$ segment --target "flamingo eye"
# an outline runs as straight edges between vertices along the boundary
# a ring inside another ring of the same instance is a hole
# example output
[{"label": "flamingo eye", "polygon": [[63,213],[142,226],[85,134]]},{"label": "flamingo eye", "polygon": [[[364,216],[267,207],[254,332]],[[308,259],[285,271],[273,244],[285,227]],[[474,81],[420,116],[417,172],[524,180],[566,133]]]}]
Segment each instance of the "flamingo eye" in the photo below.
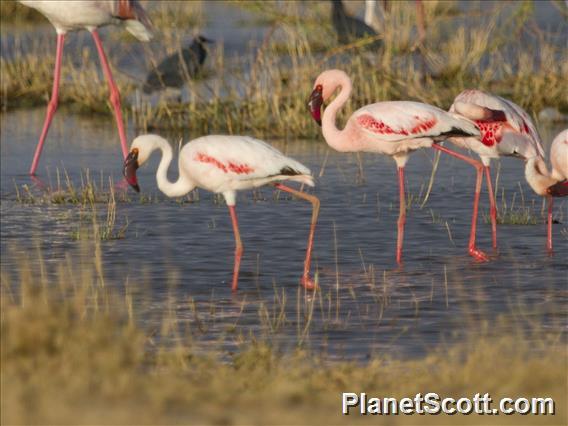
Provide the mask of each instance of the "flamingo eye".
[{"label": "flamingo eye", "polygon": [[321,84],[317,84],[315,89],[319,91],[323,90],[323,86]]}]

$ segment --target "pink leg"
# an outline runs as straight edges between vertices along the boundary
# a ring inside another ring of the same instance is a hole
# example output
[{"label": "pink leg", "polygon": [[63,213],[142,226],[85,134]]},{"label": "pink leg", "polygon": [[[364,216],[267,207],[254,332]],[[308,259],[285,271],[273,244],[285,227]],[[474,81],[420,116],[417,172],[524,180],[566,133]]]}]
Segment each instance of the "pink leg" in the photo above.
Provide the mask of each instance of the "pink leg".
[{"label": "pink leg", "polygon": [[490,166],[484,166],[486,177],[490,207],[490,216],[492,231],[492,245],[495,250],[497,247],[497,214],[496,203],[493,188],[490,170]]},{"label": "pink leg", "polygon": [[397,263],[400,264],[402,263],[402,253],[404,234],[404,228],[406,220],[406,203],[404,181],[404,167],[398,167],[399,191],[399,201],[400,205],[399,209],[398,230],[397,240],[396,259]]},{"label": "pink leg", "polygon": [[36,148],[29,174],[31,175],[35,175],[45,140],[53,117],[56,111],[58,104],[58,95],[61,70],[61,66],[64,43],[65,35],[63,34],[58,34],[57,39],[56,58],[55,65],[54,78],[51,98],[48,104],[46,116],[38,144]]},{"label": "pink leg", "polygon": [[552,239],[552,220],[553,202],[553,198],[550,196],[547,197],[548,205],[548,209],[547,230],[547,249],[550,254],[551,254],[553,250]]},{"label": "pink leg", "polygon": [[239,230],[237,217],[235,207],[233,206],[228,206],[230,213],[234,232],[235,240],[235,255],[234,264],[233,279],[231,288],[233,292],[236,292],[238,288],[238,279],[243,248]]},{"label": "pink leg", "polygon": [[121,110],[120,95],[117,87],[113,79],[112,73],[109,65],[99,36],[97,31],[93,29],[92,34],[100,58],[106,80],[107,80],[110,91],[110,101],[114,111],[121,143],[122,152],[125,159],[128,154],[128,147],[124,128],[124,124]]},{"label": "pink leg", "polygon": [[426,28],[424,16],[425,15],[424,10],[424,6],[421,0],[415,0],[416,11],[416,15],[417,27],[419,38],[419,44],[422,45],[426,37]]},{"label": "pink leg", "polygon": [[489,259],[487,255],[476,247],[476,231],[479,200],[483,175],[483,166],[481,162],[474,160],[469,157],[459,154],[435,143],[432,147],[464,161],[472,165],[476,168],[476,182],[472,220],[469,244],[469,254],[478,260],[483,261],[488,261]]},{"label": "pink leg", "polygon": [[315,230],[320,206],[320,202],[318,198],[312,195],[299,191],[293,189],[280,183],[275,183],[274,186],[279,189],[293,194],[298,197],[306,200],[312,203],[313,207],[310,229],[304,265],[304,269],[301,281],[302,286],[309,290],[317,289],[315,283],[310,277],[311,256],[313,245]]}]

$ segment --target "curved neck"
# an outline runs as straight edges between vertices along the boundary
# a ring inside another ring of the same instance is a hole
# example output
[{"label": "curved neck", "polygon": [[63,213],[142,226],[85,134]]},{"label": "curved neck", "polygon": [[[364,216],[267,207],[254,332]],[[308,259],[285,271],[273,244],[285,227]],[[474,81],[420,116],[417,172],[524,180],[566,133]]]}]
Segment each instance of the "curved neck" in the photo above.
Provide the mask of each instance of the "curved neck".
[{"label": "curved neck", "polygon": [[331,90],[333,92],[339,87],[340,91],[337,97],[325,109],[322,118],[322,132],[327,143],[333,148],[338,151],[349,151],[352,146],[344,134],[344,130],[338,129],[336,125],[336,118],[338,110],[344,105],[349,98],[352,90],[352,86],[351,81],[347,78],[341,78]]},{"label": "curved neck", "polygon": [[528,183],[535,192],[540,195],[546,195],[549,187],[557,183],[557,180],[552,178],[543,159],[539,157],[535,157],[527,160],[525,168],[525,176]]},{"label": "curved neck", "polygon": [[161,138],[156,140],[154,149],[160,149],[162,152],[162,157],[157,170],[156,176],[158,188],[166,195],[169,197],[179,197],[186,194],[195,188],[195,184],[184,175],[183,171],[180,166],[178,180],[175,182],[169,182],[167,175],[167,171],[172,160],[173,154],[171,145],[164,139]]}]

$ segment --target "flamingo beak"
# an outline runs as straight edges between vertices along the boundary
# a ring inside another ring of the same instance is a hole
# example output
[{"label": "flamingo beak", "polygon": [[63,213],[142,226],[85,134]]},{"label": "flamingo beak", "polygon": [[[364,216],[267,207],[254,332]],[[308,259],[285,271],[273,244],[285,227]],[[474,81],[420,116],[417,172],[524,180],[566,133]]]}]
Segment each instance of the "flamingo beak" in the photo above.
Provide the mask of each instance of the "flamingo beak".
[{"label": "flamingo beak", "polygon": [[322,93],[323,89],[321,85],[317,85],[311,94],[308,103],[308,107],[313,118],[320,127],[322,125],[321,118],[321,107],[323,103],[323,97]]},{"label": "flamingo beak", "polygon": [[125,178],[128,183],[136,192],[141,192],[137,181],[136,171],[139,167],[138,160],[138,148],[133,148],[126,158],[124,162],[123,170],[123,174]]},{"label": "flamingo beak", "polygon": [[568,196],[568,180],[564,180],[566,181],[561,181],[547,188],[547,193],[552,196],[555,197],[563,197]]}]

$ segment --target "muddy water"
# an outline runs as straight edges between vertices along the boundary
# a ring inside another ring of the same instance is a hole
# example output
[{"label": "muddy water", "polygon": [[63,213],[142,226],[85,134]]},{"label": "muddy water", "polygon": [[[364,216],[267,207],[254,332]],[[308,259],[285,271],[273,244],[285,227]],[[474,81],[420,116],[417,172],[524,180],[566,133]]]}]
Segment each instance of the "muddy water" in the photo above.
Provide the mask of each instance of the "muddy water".
[{"label": "muddy water", "polygon": [[[545,254],[545,225],[541,212],[542,200],[534,196],[524,181],[522,163],[514,159],[501,160],[498,186],[508,204],[524,202],[538,218],[537,225],[499,225],[499,251],[491,251],[490,226],[482,219],[487,213],[487,195],[483,191],[478,243],[494,257],[487,263],[478,263],[466,255],[474,181],[474,170],[458,161],[442,157],[431,198],[422,210],[416,200],[427,184],[433,157],[431,152],[416,152],[407,166],[408,193],[413,199],[407,219],[403,268],[398,268],[394,260],[398,198],[394,161],[386,157],[371,155],[354,156],[330,152],[322,139],[314,141],[273,141],[275,146],[307,165],[318,178],[314,192],[323,203],[314,247],[314,266],[322,291],[314,298],[298,290],[311,211],[305,202],[290,199],[268,188],[239,194],[237,209],[245,248],[238,296],[229,292],[233,257],[233,236],[227,208],[210,194],[200,190],[198,202],[176,202],[158,193],[154,173],[159,159],[157,154],[138,172],[143,194],[154,198],[152,202],[141,202],[134,193],[131,201],[117,204],[117,226],[128,224],[124,238],[101,242],[106,282],[120,289],[126,283],[143,313],[139,320],[147,327],[157,327],[168,307],[174,307],[180,323],[201,343],[221,341],[231,348],[239,334],[256,333],[289,348],[300,342],[338,357],[363,358],[375,352],[412,355],[475,330],[481,319],[494,320],[499,314],[544,313],[550,327],[564,327],[568,269],[567,202],[556,202],[555,215],[562,223],[554,225],[555,256]],[[75,238],[81,226],[80,207],[71,205],[30,205],[17,202],[15,188],[27,184],[37,196],[43,191],[26,174],[43,118],[43,110],[9,112],[1,115],[1,248],[3,272],[15,271],[21,253],[33,252],[39,244],[48,267],[68,255],[79,266],[82,243]],[[57,116],[40,164],[40,180],[54,184],[57,169],[66,170],[74,184],[80,184],[80,176],[87,167],[96,178],[120,180],[121,162],[117,135],[112,120],[95,121],[62,113]],[[275,316],[283,303],[286,320],[277,328],[270,329],[263,309]],[[307,336],[304,332],[308,307],[315,307]],[[548,143],[560,126],[543,129],[543,137]],[[99,205],[100,217],[105,218],[106,206]],[[171,167],[170,178],[177,177],[176,165]],[[170,140],[179,140],[180,134],[169,134]],[[520,326],[511,319],[511,329]]]}]

